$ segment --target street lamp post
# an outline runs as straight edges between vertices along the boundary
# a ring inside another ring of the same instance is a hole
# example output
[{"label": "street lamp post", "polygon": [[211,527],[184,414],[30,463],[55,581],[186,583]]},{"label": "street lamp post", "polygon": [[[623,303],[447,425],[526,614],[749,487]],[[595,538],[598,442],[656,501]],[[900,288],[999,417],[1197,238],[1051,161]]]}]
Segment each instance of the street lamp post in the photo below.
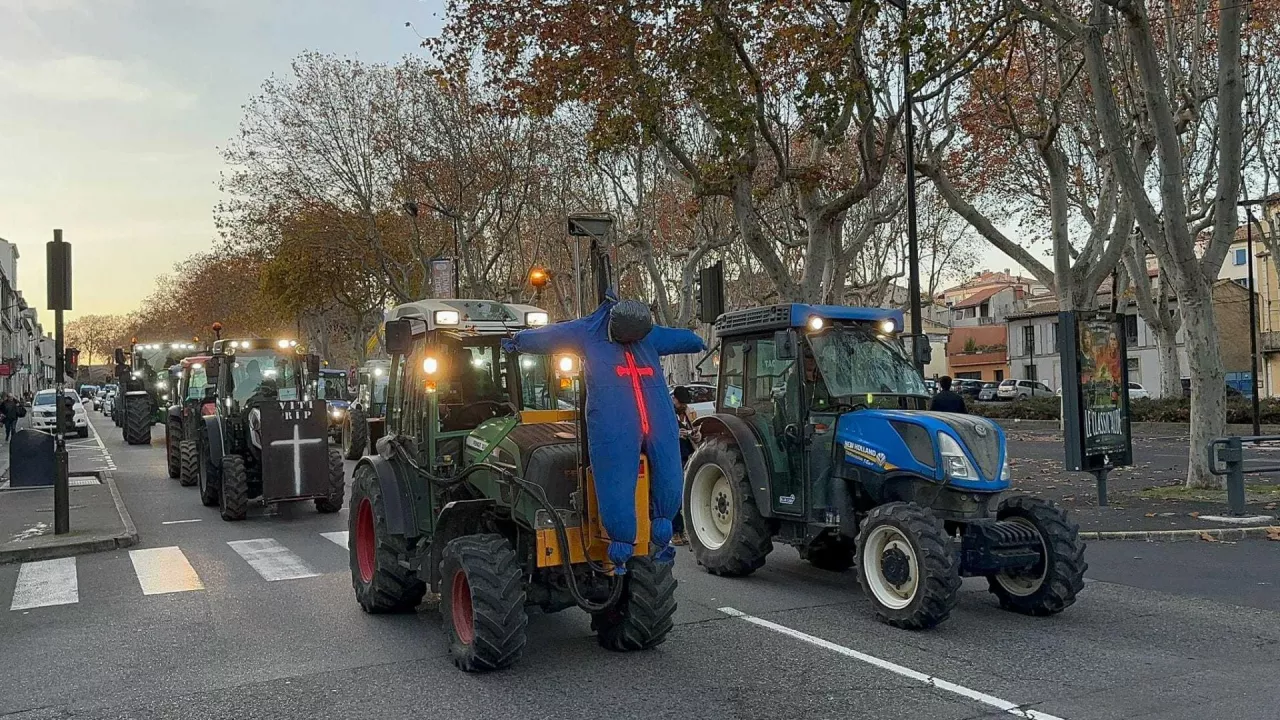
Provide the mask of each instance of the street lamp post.
[{"label": "street lamp post", "polygon": [[1237,203],[1245,208],[1247,219],[1246,242],[1248,286],[1249,325],[1251,370],[1252,431],[1254,436],[1260,435],[1260,406],[1258,374],[1257,325],[1256,292],[1254,285],[1254,277],[1253,226],[1256,221],[1251,206],[1259,201],[1245,200]]}]

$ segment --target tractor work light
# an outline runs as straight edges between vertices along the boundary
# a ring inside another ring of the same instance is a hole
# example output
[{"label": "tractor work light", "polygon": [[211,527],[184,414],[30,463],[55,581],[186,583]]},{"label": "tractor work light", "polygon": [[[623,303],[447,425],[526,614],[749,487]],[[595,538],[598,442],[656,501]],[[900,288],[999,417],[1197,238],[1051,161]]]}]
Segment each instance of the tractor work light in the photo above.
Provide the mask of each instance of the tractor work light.
[{"label": "tractor work light", "polygon": [[811,316],[807,322],[807,326],[810,331],[816,332],[820,331],[825,327],[825,323],[824,319],[818,316]]},{"label": "tractor work light", "polygon": [[158,381],[155,385],[156,389],[163,390],[167,389],[167,383],[163,381]]},{"label": "tractor work light", "polygon": [[192,368],[195,369],[201,369],[204,367],[203,363],[200,363],[196,362],[198,363],[193,363]]},{"label": "tractor work light", "polygon": [[435,374],[439,368],[439,364],[437,359],[433,357],[426,357],[423,361],[423,370],[427,375]]},{"label": "tractor work light", "polygon": [[381,377],[383,374],[383,368],[379,367],[375,367],[373,370],[373,375],[376,377]]},{"label": "tractor work light", "polygon": [[133,379],[140,379],[141,377],[141,373],[137,372],[133,372],[131,375]]},{"label": "tractor work light", "polygon": [[527,312],[525,315],[525,324],[531,327],[546,326],[548,323],[549,318],[547,312]]},{"label": "tractor work light", "polygon": [[481,368],[485,367],[487,363],[484,358],[478,357],[472,360],[473,367],[477,368]]},{"label": "tractor work light", "polygon": [[460,320],[459,312],[452,310],[439,310],[434,313],[434,320],[436,325],[458,325]]},{"label": "tractor work light", "polygon": [[896,322],[891,318],[883,320],[880,324],[880,329],[883,334],[892,334],[897,331]]},{"label": "tractor work light", "polygon": [[574,357],[567,355],[557,358],[557,370],[562,374],[568,375],[574,373],[576,366],[576,362]]},{"label": "tractor work light", "polygon": [[[290,347],[289,340],[283,340],[278,341],[278,346],[283,349]],[[296,346],[296,341],[295,344]]]},{"label": "tractor work light", "polygon": [[522,368],[527,369],[531,369],[534,365],[534,360],[531,358],[526,357],[522,358],[520,363]]}]

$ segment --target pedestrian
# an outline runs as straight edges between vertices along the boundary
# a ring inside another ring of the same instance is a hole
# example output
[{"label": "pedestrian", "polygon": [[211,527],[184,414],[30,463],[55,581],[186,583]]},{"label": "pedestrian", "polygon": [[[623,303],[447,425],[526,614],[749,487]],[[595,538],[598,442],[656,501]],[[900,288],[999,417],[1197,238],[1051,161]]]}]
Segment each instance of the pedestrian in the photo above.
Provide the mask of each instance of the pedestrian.
[{"label": "pedestrian", "polygon": [[[693,451],[695,443],[700,439],[698,432],[693,423],[697,416],[697,412],[688,407],[692,400],[692,394],[689,388],[684,386],[676,386],[672,393],[675,411],[680,432],[681,467],[684,467]],[[687,541],[684,531],[684,521],[682,509],[674,516],[672,525],[673,529],[672,544],[678,546],[685,545]]]},{"label": "pedestrian", "polygon": [[934,411],[967,414],[965,402],[961,395],[951,390],[952,380],[949,376],[943,375],[938,380],[939,391],[932,399],[930,409]]},{"label": "pedestrian", "polygon": [[8,442],[12,437],[19,415],[19,410],[21,406],[17,398],[10,394],[5,392],[0,400],[0,413],[3,417],[3,422],[5,430],[5,441]]}]

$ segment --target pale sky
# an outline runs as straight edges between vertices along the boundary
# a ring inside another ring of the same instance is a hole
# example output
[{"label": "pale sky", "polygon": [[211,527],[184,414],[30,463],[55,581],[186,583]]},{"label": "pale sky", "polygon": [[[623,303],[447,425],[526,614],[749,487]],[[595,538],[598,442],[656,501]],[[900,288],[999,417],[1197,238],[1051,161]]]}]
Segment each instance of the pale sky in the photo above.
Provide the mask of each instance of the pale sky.
[{"label": "pale sky", "polygon": [[[236,133],[242,105],[271,73],[287,74],[290,60],[306,49],[354,55],[368,61],[393,61],[407,53],[421,52],[418,37],[403,25],[409,20],[427,37],[438,31],[443,0],[0,0],[0,237],[19,246],[18,286],[51,330],[52,316],[45,308],[45,244],[58,226],[73,247],[74,316],[89,313],[122,313],[134,309],[153,288],[154,279],[192,252],[210,248],[216,238],[212,211],[220,196],[217,187],[221,162],[217,149]],[[985,265],[997,269],[1012,265],[1001,255],[989,250]]]},{"label": "pale sky", "polygon": [[74,313],[127,313],[152,290],[154,279],[190,253],[209,248],[215,240],[212,208],[219,201],[218,174],[222,166],[217,149],[236,133],[242,105],[271,73],[287,74],[290,60],[306,49],[355,55],[367,61],[389,61],[419,51],[417,36],[403,25],[410,20],[424,36],[438,30],[441,0],[0,0],[0,237],[19,246],[18,287],[51,330],[52,314],[45,310],[45,244],[58,226],[73,246]]}]

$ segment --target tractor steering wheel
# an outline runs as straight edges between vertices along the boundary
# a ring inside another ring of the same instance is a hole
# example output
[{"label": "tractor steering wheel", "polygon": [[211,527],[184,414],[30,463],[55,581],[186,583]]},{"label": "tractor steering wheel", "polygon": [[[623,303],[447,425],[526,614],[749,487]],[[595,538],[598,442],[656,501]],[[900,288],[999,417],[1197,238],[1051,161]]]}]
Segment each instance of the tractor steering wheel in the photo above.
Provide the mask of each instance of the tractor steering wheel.
[{"label": "tractor steering wheel", "polygon": [[848,412],[855,412],[862,409],[866,409],[867,405],[859,403],[852,404],[844,403],[835,403],[834,408],[839,415]]}]

